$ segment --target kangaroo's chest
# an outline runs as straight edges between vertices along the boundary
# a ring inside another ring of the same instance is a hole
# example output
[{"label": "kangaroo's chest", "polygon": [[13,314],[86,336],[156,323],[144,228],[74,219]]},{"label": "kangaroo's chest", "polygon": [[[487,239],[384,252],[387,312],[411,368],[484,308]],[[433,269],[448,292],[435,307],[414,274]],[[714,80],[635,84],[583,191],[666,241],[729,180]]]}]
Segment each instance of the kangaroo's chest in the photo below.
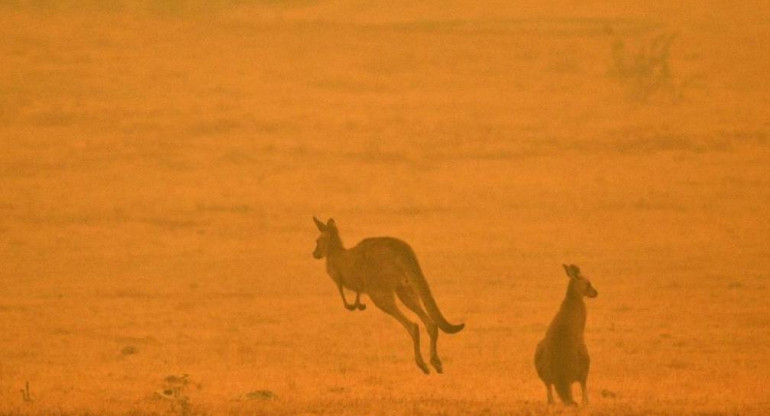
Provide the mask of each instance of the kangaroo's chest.
[{"label": "kangaroo's chest", "polygon": [[586,318],[584,313],[580,313],[580,311],[562,310],[553,320],[549,328],[547,336],[551,339],[553,344],[560,345],[570,345],[582,342]]},{"label": "kangaroo's chest", "polygon": [[366,292],[367,285],[366,282],[366,274],[362,271],[354,267],[344,267],[344,265],[338,265],[329,263],[331,264],[327,264],[327,272],[335,283],[351,290],[358,292]]}]

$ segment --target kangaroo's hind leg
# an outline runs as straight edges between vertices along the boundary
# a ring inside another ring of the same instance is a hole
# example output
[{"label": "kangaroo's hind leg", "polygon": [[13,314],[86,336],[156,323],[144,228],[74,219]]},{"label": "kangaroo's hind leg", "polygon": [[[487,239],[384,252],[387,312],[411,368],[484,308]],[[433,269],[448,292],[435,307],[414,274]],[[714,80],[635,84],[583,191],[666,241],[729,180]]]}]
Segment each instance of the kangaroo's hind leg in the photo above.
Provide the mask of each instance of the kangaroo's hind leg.
[{"label": "kangaroo's hind leg", "polygon": [[360,311],[364,311],[366,309],[366,305],[360,302],[360,300],[361,292],[357,292],[356,297],[355,303],[354,304],[356,308]]},{"label": "kangaroo's hind leg", "polygon": [[368,295],[375,305],[386,313],[392,316],[401,323],[411,336],[413,341],[415,361],[417,365],[425,374],[429,374],[429,369],[422,357],[420,349],[419,330],[419,326],[407,318],[399,309],[395,301],[394,293],[390,292],[386,293],[380,292],[372,292]]},{"label": "kangaroo's hind leg", "polygon": [[587,377],[580,380],[580,384],[582,392],[582,405],[584,405],[588,404],[587,383]]},{"label": "kangaroo's hind leg", "polygon": [[397,295],[404,305],[415,313],[423,322],[430,337],[430,362],[439,374],[443,373],[442,363],[438,356],[437,349],[438,328],[436,324],[423,309],[419,296],[410,286],[402,286],[396,290]]}]

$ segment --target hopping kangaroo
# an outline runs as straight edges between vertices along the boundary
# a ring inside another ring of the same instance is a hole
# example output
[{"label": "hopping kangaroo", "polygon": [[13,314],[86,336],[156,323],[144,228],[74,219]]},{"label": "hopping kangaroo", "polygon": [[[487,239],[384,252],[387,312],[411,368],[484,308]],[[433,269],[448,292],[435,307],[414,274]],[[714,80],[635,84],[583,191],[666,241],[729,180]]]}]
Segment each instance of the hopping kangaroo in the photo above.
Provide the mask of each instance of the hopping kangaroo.
[{"label": "hopping kangaroo", "polygon": [[[451,324],[444,317],[438,307],[411,247],[406,243],[395,238],[383,237],[365,239],[351,249],[345,249],[339,235],[337,227],[333,219],[329,219],[326,224],[314,217],[314,222],[321,233],[312,256],[317,259],[326,258],[326,270],[337,286],[345,308],[349,310],[365,310],[365,305],[360,302],[360,295],[365,292],[377,307],[393,317],[403,325],[412,338],[416,364],[427,375],[429,370],[421,355],[419,326],[407,318],[398,307],[395,300],[396,295],[405,306],[416,314],[424,324],[430,339],[430,362],[438,373],[442,373],[442,365],[437,352],[438,328],[447,333],[456,333],[464,328],[464,324]],[[352,305],[345,299],[344,287],[356,292],[356,300]]]},{"label": "hopping kangaroo", "polygon": [[565,299],[562,303],[560,309],[551,323],[544,338],[537,346],[535,357],[535,364],[538,375],[545,384],[547,391],[547,399],[549,404],[553,403],[552,385],[554,386],[559,397],[564,404],[575,405],[572,395],[571,386],[573,382],[581,382],[583,405],[588,402],[586,383],[590,363],[590,359],[584,340],[584,331],[586,319],[586,307],[582,297],[594,298],[599,294],[581,273],[577,265],[563,266],[570,279]]}]

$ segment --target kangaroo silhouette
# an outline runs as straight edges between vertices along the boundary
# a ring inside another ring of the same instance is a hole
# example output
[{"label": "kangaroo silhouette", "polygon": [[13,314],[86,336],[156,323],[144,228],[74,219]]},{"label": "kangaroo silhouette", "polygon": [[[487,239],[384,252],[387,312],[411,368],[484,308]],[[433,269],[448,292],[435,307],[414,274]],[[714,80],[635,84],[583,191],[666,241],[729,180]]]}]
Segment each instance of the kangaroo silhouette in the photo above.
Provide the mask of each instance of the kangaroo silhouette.
[{"label": "kangaroo silhouette", "polygon": [[[317,239],[313,257],[317,259],[326,258],[326,270],[337,286],[345,308],[352,311],[359,310],[363,311],[367,308],[360,300],[361,294],[367,294],[374,305],[400,322],[412,338],[416,365],[427,375],[429,370],[421,355],[419,326],[404,315],[396,304],[396,295],[404,305],[418,316],[430,337],[430,362],[438,373],[444,372],[437,351],[438,328],[447,333],[456,333],[464,328],[464,324],[452,324],[447,321],[439,309],[412,249],[408,244],[395,238],[387,237],[367,238],[348,250],[344,248],[335,221],[330,218],[326,224],[314,217],[312,218],[321,234]],[[344,292],[345,288],[356,292],[356,298],[353,304],[348,303]]]},{"label": "kangaroo silhouette", "polygon": [[563,265],[567,275],[570,278],[566,295],[558,312],[551,323],[543,340],[538,343],[535,355],[535,366],[539,376],[546,386],[548,403],[553,404],[552,386],[554,386],[559,397],[564,404],[575,405],[572,395],[571,385],[575,382],[580,382],[582,390],[582,404],[588,403],[587,388],[586,384],[590,363],[590,358],[584,340],[584,331],[586,319],[586,308],[583,297],[595,298],[599,293],[594,289],[589,280],[584,277],[576,265]]}]

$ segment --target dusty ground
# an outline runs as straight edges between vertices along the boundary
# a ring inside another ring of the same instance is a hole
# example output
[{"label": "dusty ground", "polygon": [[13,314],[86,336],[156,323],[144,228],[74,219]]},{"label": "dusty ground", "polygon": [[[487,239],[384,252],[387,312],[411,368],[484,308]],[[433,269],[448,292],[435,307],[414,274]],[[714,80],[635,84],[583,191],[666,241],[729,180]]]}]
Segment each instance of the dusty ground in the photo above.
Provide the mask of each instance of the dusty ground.
[{"label": "dusty ground", "polygon": [[[555,412],[604,415],[763,414],[769,411],[770,279],[770,155],[768,10],[722,2],[676,2],[666,6],[645,6],[643,1],[536,3],[445,1],[375,3],[354,1],[205,3],[193,1],[114,2],[1,2],[0,13],[0,414],[494,414],[550,414],[532,364],[533,351],[565,292],[562,262],[577,262],[601,294],[590,303],[586,340],[593,357],[590,408]],[[463,332],[439,339],[446,374],[423,376],[412,363],[409,340],[400,325],[372,307],[362,314],[344,311],[322,263],[310,258],[317,234],[310,216],[335,217],[349,246],[367,236],[396,235],[414,246],[445,316],[468,325]],[[666,76],[643,70],[654,38],[673,34]],[[153,396],[168,375],[189,374],[185,405]],[[26,381],[32,401],[22,400]]]}]

